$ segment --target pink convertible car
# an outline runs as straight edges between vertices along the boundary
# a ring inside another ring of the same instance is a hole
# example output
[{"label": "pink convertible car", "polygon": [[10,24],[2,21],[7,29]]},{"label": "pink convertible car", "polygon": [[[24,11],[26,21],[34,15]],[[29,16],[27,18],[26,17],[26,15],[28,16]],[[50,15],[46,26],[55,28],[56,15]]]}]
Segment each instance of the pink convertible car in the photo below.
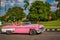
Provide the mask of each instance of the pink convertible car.
[{"label": "pink convertible car", "polygon": [[35,24],[25,23],[21,25],[11,25],[3,26],[1,30],[3,33],[11,34],[12,33],[29,33],[30,35],[34,34],[41,33],[45,31],[45,29],[43,25]]}]

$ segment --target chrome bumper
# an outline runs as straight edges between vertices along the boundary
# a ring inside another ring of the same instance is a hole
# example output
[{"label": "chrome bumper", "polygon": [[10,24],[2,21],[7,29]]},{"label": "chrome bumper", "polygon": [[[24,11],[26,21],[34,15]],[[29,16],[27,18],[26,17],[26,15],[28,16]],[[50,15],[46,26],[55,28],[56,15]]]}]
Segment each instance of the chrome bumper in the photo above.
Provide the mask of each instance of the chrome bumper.
[{"label": "chrome bumper", "polygon": [[1,32],[12,31],[16,30],[13,28],[9,28],[7,29],[1,29]]},{"label": "chrome bumper", "polygon": [[45,28],[39,28],[41,29],[37,30],[37,33],[41,33],[45,31]]}]

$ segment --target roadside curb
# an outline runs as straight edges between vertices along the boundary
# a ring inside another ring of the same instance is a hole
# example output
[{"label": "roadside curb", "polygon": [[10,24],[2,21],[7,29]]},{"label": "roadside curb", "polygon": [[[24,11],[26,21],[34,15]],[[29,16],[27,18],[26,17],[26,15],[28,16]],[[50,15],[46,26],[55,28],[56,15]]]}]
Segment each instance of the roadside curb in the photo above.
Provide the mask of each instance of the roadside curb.
[{"label": "roadside curb", "polygon": [[59,31],[60,33],[60,28],[46,28],[45,32],[46,31]]}]

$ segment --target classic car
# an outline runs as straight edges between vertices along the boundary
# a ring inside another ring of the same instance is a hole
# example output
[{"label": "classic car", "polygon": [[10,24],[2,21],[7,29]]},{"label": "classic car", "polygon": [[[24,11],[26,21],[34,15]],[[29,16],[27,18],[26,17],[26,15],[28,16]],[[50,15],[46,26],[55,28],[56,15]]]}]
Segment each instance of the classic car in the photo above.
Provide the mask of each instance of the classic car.
[{"label": "classic car", "polygon": [[26,22],[21,25],[6,25],[2,27],[1,32],[4,33],[10,34],[13,33],[29,33],[31,35],[44,32],[45,30],[44,26],[39,24],[32,24],[28,22]]}]

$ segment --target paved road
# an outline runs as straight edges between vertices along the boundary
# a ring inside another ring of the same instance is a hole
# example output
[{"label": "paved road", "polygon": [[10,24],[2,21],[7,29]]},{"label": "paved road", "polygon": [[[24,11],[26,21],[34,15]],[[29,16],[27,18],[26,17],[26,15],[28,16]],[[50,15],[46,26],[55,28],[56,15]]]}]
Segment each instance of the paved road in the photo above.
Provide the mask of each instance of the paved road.
[{"label": "paved road", "polygon": [[37,35],[32,35],[34,36],[28,35],[16,34],[7,35],[5,34],[0,34],[0,40],[60,40],[60,32],[44,32],[44,33]]}]

